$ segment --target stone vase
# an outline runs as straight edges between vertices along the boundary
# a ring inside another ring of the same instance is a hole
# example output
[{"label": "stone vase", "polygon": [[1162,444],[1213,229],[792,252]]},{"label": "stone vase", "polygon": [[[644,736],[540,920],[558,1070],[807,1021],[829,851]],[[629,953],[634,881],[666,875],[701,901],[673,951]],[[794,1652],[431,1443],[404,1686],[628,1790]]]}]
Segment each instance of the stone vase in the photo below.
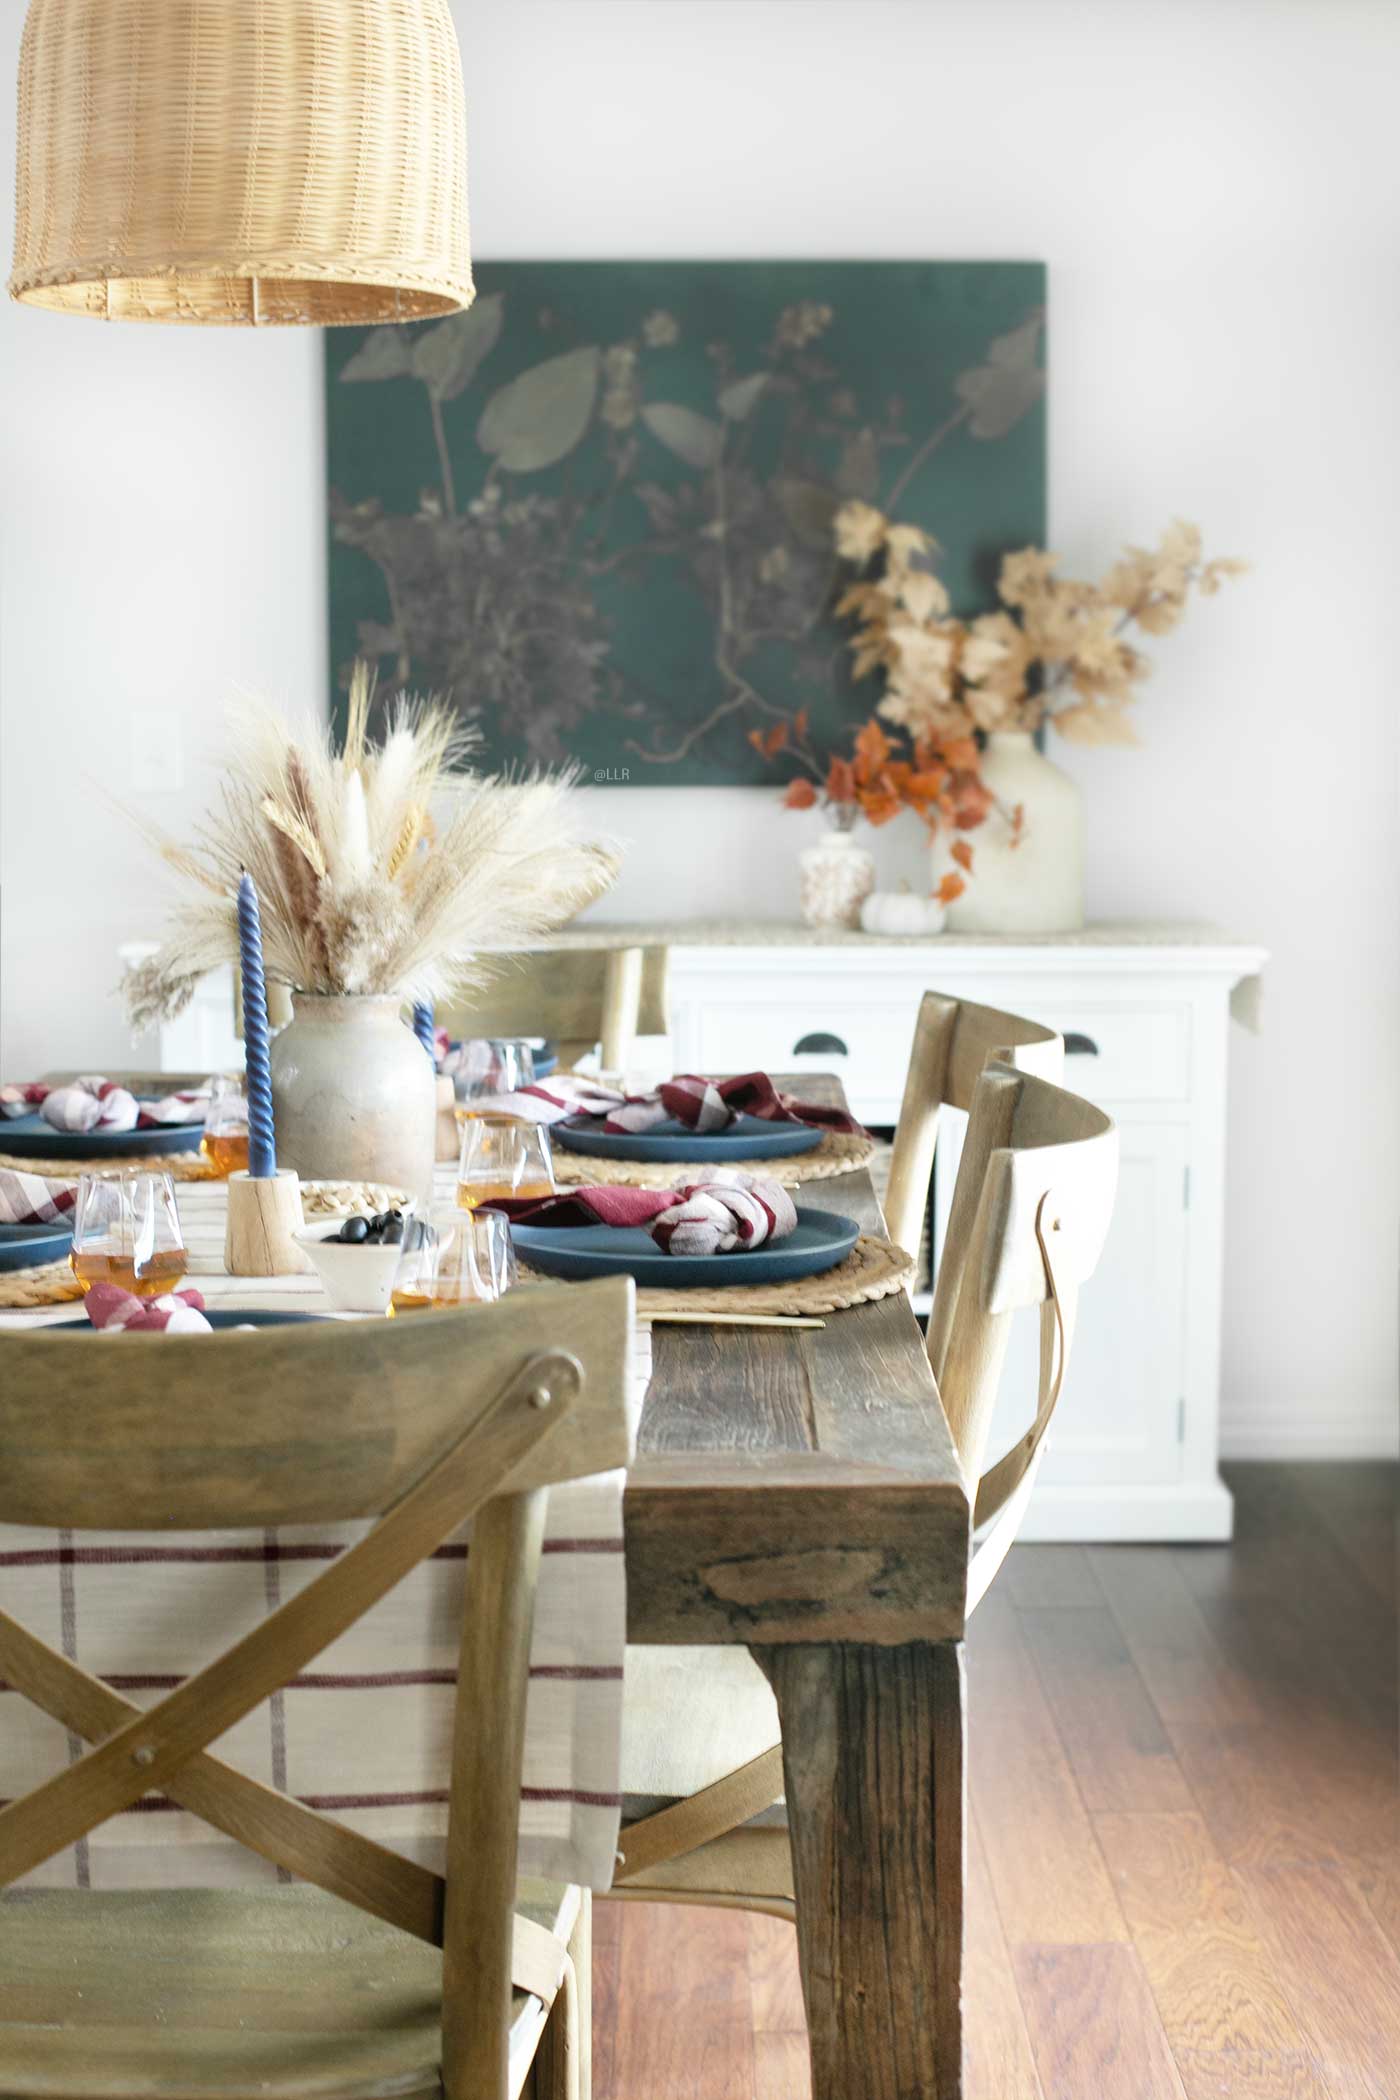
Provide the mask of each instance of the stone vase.
[{"label": "stone vase", "polygon": [[[966,836],[973,853],[973,868],[965,891],[947,907],[947,927],[958,933],[1044,934],[1080,931],[1084,923],[1084,813],[1079,784],[1038,750],[1028,732],[994,732],[988,737],[981,774],[1000,806]],[[935,846],[935,880],[947,864],[945,841]],[[1008,815],[1019,806],[1024,813],[1019,837],[1013,837]]]},{"label": "stone vase", "polygon": [[872,856],[856,840],[852,832],[857,813],[853,806],[837,805],[832,813],[833,825],[820,840],[803,849],[799,857],[801,915],[805,924],[814,929],[831,928],[853,929],[860,925],[860,906],[875,887],[875,866]]},{"label": "stone vase", "polygon": [[296,992],[291,1022],[273,1040],[269,1057],[279,1166],[294,1168],[303,1179],[361,1179],[386,1183],[424,1201],[431,1199],[438,1089],[433,1063],[403,1019],[397,995],[316,995]]}]

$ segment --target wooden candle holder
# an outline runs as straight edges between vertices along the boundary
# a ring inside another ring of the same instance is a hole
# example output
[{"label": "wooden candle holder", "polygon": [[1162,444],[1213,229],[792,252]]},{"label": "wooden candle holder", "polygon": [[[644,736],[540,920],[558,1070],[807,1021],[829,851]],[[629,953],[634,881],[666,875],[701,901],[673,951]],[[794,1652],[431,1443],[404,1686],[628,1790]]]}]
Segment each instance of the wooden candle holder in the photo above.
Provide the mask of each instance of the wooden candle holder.
[{"label": "wooden candle holder", "polygon": [[456,1118],[454,1085],[450,1075],[439,1075],[437,1079],[437,1093],[435,1157],[438,1162],[450,1161],[455,1164],[460,1156],[460,1134]]},{"label": "wooden candle holder", "polygon": [[305,1224],[298,1173],[284,1169],[272,1177],[254,1178],[244,1170],[230,1174],[227,1185],[227,1215],[224,1257],[226,1271],[231,1275],[268,1276],[307,1273],[312,1265],[291,1235]]}]

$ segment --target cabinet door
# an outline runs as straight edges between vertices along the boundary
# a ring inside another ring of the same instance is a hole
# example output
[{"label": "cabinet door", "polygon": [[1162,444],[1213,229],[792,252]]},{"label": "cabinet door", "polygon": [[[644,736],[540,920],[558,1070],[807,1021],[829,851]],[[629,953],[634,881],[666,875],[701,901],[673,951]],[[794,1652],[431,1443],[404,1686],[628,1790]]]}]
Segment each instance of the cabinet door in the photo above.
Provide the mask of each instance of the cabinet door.
[{"label": "cabinet door", "polygon": [[[1179,1123],[1120,1121],[1120,1172],[1113,1219],[1098,1270],[1082,1291],[1069,1371],[1049,1437],[1040,1478],[1045,1485],[1079,1486],[1112,1482],[1169,1483],[1179,1478],[1185,1382],[1186,1129]],[[989,1465],[1029,1426],[1034,1414],[1038,1372],[1039,1318],[1034,1309],[1016,1316],[986,1461]],[[937,1236],[942,1239],[965,1119],[945,1109],[937,1162]]]}]

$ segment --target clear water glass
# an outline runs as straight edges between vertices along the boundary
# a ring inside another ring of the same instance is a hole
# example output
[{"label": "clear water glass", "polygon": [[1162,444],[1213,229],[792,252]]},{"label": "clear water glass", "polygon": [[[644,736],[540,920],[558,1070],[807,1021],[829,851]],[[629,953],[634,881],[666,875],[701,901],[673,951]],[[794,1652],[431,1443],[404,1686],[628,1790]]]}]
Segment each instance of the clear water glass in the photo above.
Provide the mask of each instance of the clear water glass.
[{"label": "clear water glass", "polygon": [[391,1317],[418,1311],[493,1303],[515,1284],[517,1273],[516,1257],[507,1222],[502,1214],[490,1211],[467,1213],[459,1211],[436,1211],[408,1222],[391,1300]]},{"label": "clear water glass", "polygon": [[173,1182],[168,1172],[127,1169],[81,1175],[78,1185],[70,1265],[85,1294],[97,1282],[111,1282],[140,1297],[154,1297],[177,1288],[187,1274],[188,1260]]}]

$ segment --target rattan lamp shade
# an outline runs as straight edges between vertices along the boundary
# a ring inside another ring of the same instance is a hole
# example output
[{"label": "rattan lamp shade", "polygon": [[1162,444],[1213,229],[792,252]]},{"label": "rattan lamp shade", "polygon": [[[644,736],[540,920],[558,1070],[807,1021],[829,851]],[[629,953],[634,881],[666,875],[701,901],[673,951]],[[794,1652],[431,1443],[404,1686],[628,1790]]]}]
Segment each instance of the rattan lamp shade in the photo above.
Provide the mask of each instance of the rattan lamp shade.
[{"label": "rattan lamp shade", "polygon": [[473,298],[466,209],[465,124],[459,51],[447,0],[30,0],[20,61],[16,237],[10,293],[27,303],[114,319],[247,325],[369,323],[443,314],[468,306]]}]

